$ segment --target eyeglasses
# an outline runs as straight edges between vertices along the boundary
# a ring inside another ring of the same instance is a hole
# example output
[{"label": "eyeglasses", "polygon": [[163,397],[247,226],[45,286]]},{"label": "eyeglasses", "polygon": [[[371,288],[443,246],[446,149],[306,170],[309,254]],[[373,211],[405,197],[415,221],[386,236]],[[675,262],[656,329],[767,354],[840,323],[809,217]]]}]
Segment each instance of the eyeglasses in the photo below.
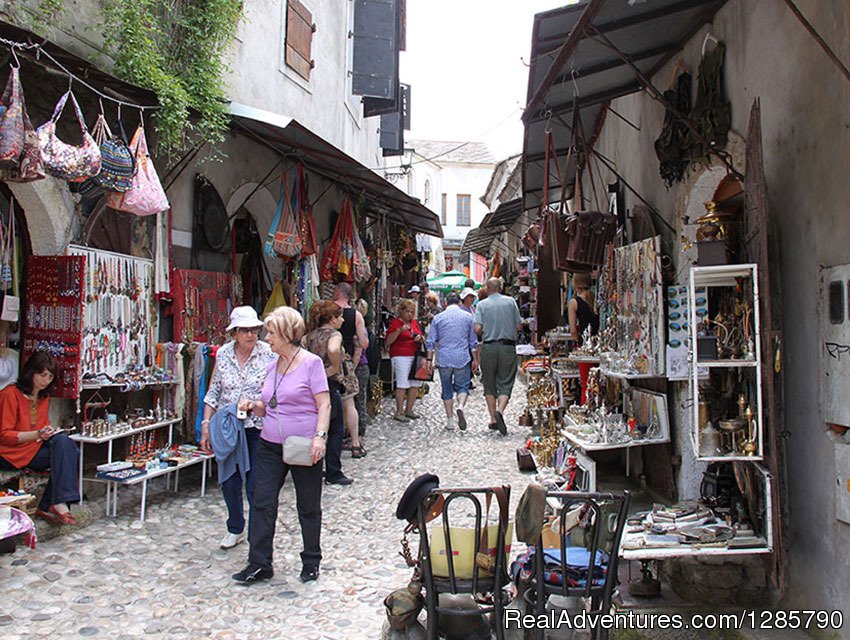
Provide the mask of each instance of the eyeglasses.
[{"label": "eyeglasses", "polygon": [[237,332],[241,334],[259,334],[262,328],[259,327],[237,327]]}]

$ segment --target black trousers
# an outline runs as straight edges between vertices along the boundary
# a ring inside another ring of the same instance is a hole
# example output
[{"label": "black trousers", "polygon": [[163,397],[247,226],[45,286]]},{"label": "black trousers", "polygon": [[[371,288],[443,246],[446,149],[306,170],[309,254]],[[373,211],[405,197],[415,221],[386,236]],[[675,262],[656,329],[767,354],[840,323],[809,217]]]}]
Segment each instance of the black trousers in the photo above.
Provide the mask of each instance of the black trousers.
[{"label": "black trousers", "polygon": [[254,476],[254,500],[250,510],[249,531],[249,563],[266,568],[272,568],[275,527],[277,518],[280,492],[287,475],[291,471],[296,493],[296,507],[301,528],[303,549],[301,553],[302,566],[318,568],[322,557],[320,545],[321,521],[322,465],[321,461],[309,467],[286,465],[282,459],[282,446],[261,439],[256,451]]},{"label": "black trousers", "polygon": [[[58,433],[43,443],[33,458],[25,467],[34,471],[43,471],[50,470],[50,477],[39,504],[38,508],[45,511],[54,504],[67,503],[76,503],[80,501],[78,482],[79,460],[79,450],[77,444],[64,433]],[[12,465],[0,457],[0,468],[15,469]]]},{"label": "black trousers", "polygon": [[343,406],[341,398],[342,385],[334,381],[329,380],[329,386],[331,406],[331,413],[325,459],[325,477],[329,480],[337,479],[344,475],[342,470],[341,457],[345,429],[344,422]]}]

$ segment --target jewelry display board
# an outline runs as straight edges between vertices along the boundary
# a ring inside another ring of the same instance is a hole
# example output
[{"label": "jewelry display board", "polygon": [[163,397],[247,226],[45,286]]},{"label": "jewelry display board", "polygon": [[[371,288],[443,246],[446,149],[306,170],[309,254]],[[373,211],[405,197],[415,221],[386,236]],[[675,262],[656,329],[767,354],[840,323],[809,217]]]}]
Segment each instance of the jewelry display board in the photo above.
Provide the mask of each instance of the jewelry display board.
[{"label": "jewelry display board", "polygon": [[47,351],[57,360],[58,376],[56,388],[51,394],[56,398],[75,398],[79,395],[81,340],[83,305],[83,288],[86,265],[86,258],[81,256],[66,257],[60,256],[31,256],[28,261],[27,280],[27,316],[24,329],[23,352],[23,363],[37,350]]},{"label": "jewelry display board", "polygon": [[85,257],[85,269],[81,346],[81,378],[105,374],[110,377],[136,369],[151,367],[154,358],[159,327],[153,292],[153,280],[154,268],[152,260],[71,245],[66,252],[71,256]]},{"label": "jewelry display board", "polygon": [[173,299],[173,335],[175,341],[186,342],[211,342],[219,344],[225,341],[225,328],[229,323],[229,315],[233,306],[231,300],[231,274],[205,271],[175,269],[172,277]]},{"label": "jewelry display board", "polygon": [[615,250],[615,261],[617,294],[616,299],[616,345],[623,367],[622,372],[644,375],[665,376],[665,319],[660,259],[660,235]]}]

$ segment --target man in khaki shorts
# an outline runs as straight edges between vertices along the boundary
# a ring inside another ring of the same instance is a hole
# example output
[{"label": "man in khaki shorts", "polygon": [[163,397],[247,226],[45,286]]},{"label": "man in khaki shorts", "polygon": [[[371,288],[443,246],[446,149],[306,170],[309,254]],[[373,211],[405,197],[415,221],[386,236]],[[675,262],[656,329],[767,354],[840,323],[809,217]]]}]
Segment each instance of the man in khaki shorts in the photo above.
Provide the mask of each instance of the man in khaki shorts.
[{"label": "man in khaki shorts", "polygon": [[480,349],[480,365],[485,397],[490,415],[490,429],[498,430],[501,435],[508,434],[503,414],[511,395],[517,371],[516,339],[521,320],[519,309],[513,298],[501,294],[502,283],[499,278],[490,278],[486,284],[488,296],[477,305],[475,313],[475,328],[483,340]]}]

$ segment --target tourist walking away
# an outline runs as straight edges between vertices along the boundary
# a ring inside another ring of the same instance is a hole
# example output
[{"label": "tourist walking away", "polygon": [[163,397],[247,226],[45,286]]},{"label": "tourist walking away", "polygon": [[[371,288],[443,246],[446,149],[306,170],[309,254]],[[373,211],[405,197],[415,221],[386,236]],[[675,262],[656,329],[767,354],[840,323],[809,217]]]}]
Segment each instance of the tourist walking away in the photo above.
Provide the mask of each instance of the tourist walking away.
[{"label": "tourist walking away", "polygon": [[49,410],[50,393],[55,387],[58,371],[57,363],[51,355],[43,351],[36,351],[27,359],[15,384],[5,387],[0,393],[0,469],[11,470],[27,468],[34,471],[50,471],[50,476],[36,511],[37,516],[55,525],[76,525],[77,521],[70,512],[69,504],[80,502],[78,483],[79,459],[79,449],[66,433],[50,425]]},{"label": "tourist walking away", "polygon": [[368,414],[367,402],[370,385],[371,368],[369,360],[369,353],[378,349],[377,356],[380,360],[380,352],[378,343],[368,324],[365,320],[369,315],[369,307],[367,301],[361,297],[356,304],[356,309],[364,319],[367,336],[367,347],[361,347],[361,355],[356,367],[355,372],[359,388],[358,393],[355,397],[355,405],[358,416],[358,432],[361,442],[366,433],[367,426],[371,421]]},{"label": "tourist walking away", "polygon": [[[343,363],[344,375],[350,363],[351,376],[345,376],[344,389],[342,396],[345,426],[350,439],[353,457],[362,457],[365,453],[365,449],[360,441],[359,434],[360,425],[358,410],[355,404],[355,398],[359,390],[358,378],[355,371],[364,350],[368,348],[368,336],[363,315],[351,305],[353,292],[351,285],[343,282],[336,285],[334,292],[334,301],[343,311],[343,323],[340,329],[343,347],[345,353],[344,358],[348,359],[349,363]],[[355,445],[359,453],[354,455]]]},{"label": "tourist walking away", "polygon": [[[573,341],[573,347],[580,347],[583,343],[584,335],[588,327],[590,328],[590,336],[598,335],[600,321],[596,306],[595,298],[590,289],[592,282],[590,274],[574,274],[572,280],[574,297],[569,301],[567,309],[568,322]],[[581,390],[580,404],[584,405],[586,398],[587,382],[590,370],[595,364],[580,362],[579,367]]]},{"label": "tourist walking away", "polygon": [[268,367],[274,356],[268,344],[258,339],[263,324],[251,306],[240,306],[233,309],[227,330],[232,339],[217,350],[215,367],[208,391],[204,397],[204,411],[200,443],[201,450],[215,453],[218,470],[218,480],[221,487],[228,513],[226,525],[227,532],[218,545],[224,549],[232,548],[246,539],[244,507],[242,489],[244,484],[249,506],[253,503],[255,453],[264,419],[251,412],[246,413],[245,419],[239,419],[238,408],[240,401],[259,400]]},{"label": "tourist walking away", "polygon": [[[297,512],[301,530],[302,542],[300,579],[303,583],[318,580],[321,555],[320,539],[322,516],[321,500],[322,488],[322,459],[325,455],[330,416],[330,402],[327,378],[321,358],[300,347],[300,342],[305,332],[305,323],[297,310],[284,306],[276,308],[265,320],[266,339],[276,356],[268,368],[260,400],[243,402],[240,407],[264,418],[264,425],[255,456],[254,501],[250,511],[248,564],[243,570],[233,575],[234,580],[247,584],[269,579],[273,576],[273,551],[280,492],[287,476],[291,473],[295,488]],[[309,461],[306,465],[284,462],[284,442],[294,436],[300,437],[294,444],[301,445],[303,440],[309,443]]]},{"label": "tourist walking away", "polygon": [[342,361],[343,357],[342,336],[338,330],[342,324],[342,310],[336,303],[329,301],[319,301],[310,306],[308,327],[311,331],[302,338],[303,347],[322,358],[328,383],[331,405],[331,411],[325,460],[325,484],[350,485],[354,480],[345,476],[342,470],[341,457],[344,433],[342,395],[344,387],[342,381]]},{"label": "tourist walking away", "polygon": [[421,417],[414,412],[414,405],[422,382],[411,379],[415,356],[419,351],[425,339],[420,326],[415,318],[416,308],[415,301],[408,299],[402,299],[397,304],[395,317],[391,319],[387,330],[386,341],[391,360],[396,387],[395,395],[396,409],[393,419],[402,423]]},{"label": "tourist walking away", "polygon": [[500,278],[490,278],[486,284],[487,295],[485,299],[480,300],[476,308],[475,319],[476,330],[481,337],[480,358],[481,373],[486,403],[491,421],[489,427],[500,432],[503,436],[507,434],[507,429],[503,414],[511,396],[517,370],[516,339],[521,320],[518,307],[514,299],[501,294],[502,284]]},{"label": "tourist walking away", "polygon": [[[447,296],[447,309],[434,317],[426,340],[427,358],[429,363],[433,362],[435,350],[437,354],[437,365],[441,382],[441,395],[447,416],[446,429],[453,430],[455,426],[455,410],[457,418],[457,425],[463,432],[468,427],[464,410],[468,397],[472,369],[478,369],[478,340],[474,328],[474,318],[460,307],[460,296],[456,293],[452,293]],[[456,410],[454,404],[456,395],[457,405]]]}]

